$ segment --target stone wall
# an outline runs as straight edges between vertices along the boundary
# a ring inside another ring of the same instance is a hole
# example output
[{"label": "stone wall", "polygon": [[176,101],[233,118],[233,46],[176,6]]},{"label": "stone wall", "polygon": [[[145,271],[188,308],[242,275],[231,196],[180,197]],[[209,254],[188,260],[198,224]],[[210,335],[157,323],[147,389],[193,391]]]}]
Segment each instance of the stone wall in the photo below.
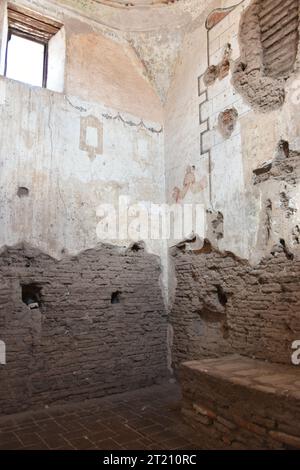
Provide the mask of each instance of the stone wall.
[{"label": "stone wall", "polygon": [[58,261],[41,252],[22,246],[6,249],[0,255],[0,324],[1,338],[6,344],[7,364],[0,367],[0,413],[10,413],[53,403],[92,398],[149,385],[167,376],[166,353],[166,335],[167,323],[159,280],[160,268],[157,257],[145,253],[137,244],[127,251],[103,245],[71,257],[66,257]]},{"label": "stone wall", "polygon": [[174,329],[173,358],[174,367],[178,367],[182,361],[223,356],[231,352],[279,363],[291,364],[292,343],[300,338],[300,320],[299,316],[300,300],[300,254],[298,249],[291,253],[282,239],[273,249],[271,254],[264,257],[258,265],[253,266],[230,253],[222,252],[214,249],[208,244],[198,253],[177,251],[174,256],[177,285],[175,301],[169,317]]}]

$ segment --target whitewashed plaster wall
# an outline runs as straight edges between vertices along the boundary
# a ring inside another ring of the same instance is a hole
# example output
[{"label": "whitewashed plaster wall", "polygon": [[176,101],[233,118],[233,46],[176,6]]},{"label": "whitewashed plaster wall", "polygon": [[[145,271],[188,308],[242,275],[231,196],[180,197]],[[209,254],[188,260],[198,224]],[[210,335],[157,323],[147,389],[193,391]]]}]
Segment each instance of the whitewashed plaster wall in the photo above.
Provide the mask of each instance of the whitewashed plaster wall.
[{"label": "whitewashed plaster wall", "polygon": [[[219,241],[219,248],[229,250],[244,258],[252,258],[257,255],[258,235],[263,197],[253,189],[252,172],[261,163],[273,158],[277,143],[282,138],[288,140],[292,149],[299,150],[299,105],[292,100],[299,76],[294,76],[287,85],[287,101],[280,111],[264,114],[254,113],[231,86],[231,75],[209,87],[207,103],[203,102],[203,83],[200,79],[200,97],[197,82],[208,66],[206,18],[216,8],[233,6],[234,0],[181,0],[172,6],[160,6],[154,9],[115,9],[95,2],[22,0],[12,0],[58,19],[64,24],[66,35],[66,59],[64,93],[58,94],[1,79],[1,139],[0,150],[2,162],[1,182],[2,224],[0,243],[10,245],[24,239],[59,258],[62,251],[75,253],[96,243],[96,207],[101,203],[115,201],[120,194],[128,194],[132,201],[174,202],[174,188],[182,189],[187,167],[195,167],[196,184],[193,191],[189,190],[182,202],[203,204],[205,209],[223,212],[224,218],[224,238]],[[209,33],[209,63],[218,62],[228,41],[233,50],[232,61],[239,56],[238,29],[242,11],[250,2],[245,0]],[[103,125],[103,151],[92,162],[85,151],[80,150],[80,119],[91,114]],[[216,130],[216,119],[220,111],[234,105],[239,113],[238,125],[232,135],[226,142]],[[164,266],[168,264],[166,242],[148,243],[150,249],[160,255]],[[119,111],[129,122],[139,124],[142,118],[149,130],[137,125],[126,125],[121,119],[105,119],[104,115],[117,116]],[[203,117],[208,119],[209,131],[203,135],[203,148],[200,152],[200,136],[206,129],[199,121],[199,106]],[[30,190],[28,198],[17,198],[18,186],[25,186]],[[154,48],[156,33],[162,38],[163,54]],[[168,41],[176,37],[176,45],[167,55]],[[164,109],[157,93],[158,88],[164,100],[171,80]],[[135,52],[126,39],[136,47],[143,36],[142,48]],[[162,70],[160,61],[165,58],[167,70]],[[142,64],[145,57],[151,72]],[[206,150],[210,150],[211,164]]]},{"label": "whitewashed plaster wall", "polygon": [[[93,1],[84,7],[85,15],[81,10],[65,8],[63,1],[35,0],[11,0],[10,3],[25,7],[61,22],[64,26],[66,43],[66,52],[64,90],[66,94],[77,96],[87,101],[100,103],[132,114],[149,120],[161,122],[163,117],[161,102],[147,75],[144,65],[126,39],[123,32],[102,24],[96,20],[96,13],[93,19]],[[78,8],[82,2],[77,2]]]},{"label": "whitewashed plaster wall", "polygon": [[[67,253],[76,253],[94,245],[102,240],[97,239],[96,228],[99,221],[96,212],[100,204],[110,203],[118,207],[118,196],[128,196],[131,203],[142,201],[152,201],[160,204],[163,197],[164,183],[162,144],[163,137],[159,126],[150,131],[139,125],[139,119],[123,113],[122,118],[128,120],[129,124],[124,123],[118,116],[118,112],[94,103],[85,102],[77,98],[37,88],[30,87],[1,77],[0,82],[1,98],[0,137],[1,172],[0,177],[1,218],[0,245],[13,245],[24,240],[57,258]],[[93,116],[91,127],[103,125],[103,149],[99,148],[91,158],[81,141],[81,129],[87,116]],[[27,197],[17,197],[18,187],[28,188],[29,193]],[[148,246],[151,250],[160,254],[160,246]]]},{"label": "whitewashed plaster wall", "polygon": [[[231,73],[225,78],[206,88],[201,78],[200,83],[200,94],[198,88],[198,78],[204,75],[208,65],[217,65],[220,61],[227,43],[231,44],[232,50],[231,65],[240,55],[238,34],[241,15],[250,2],[246,0],[242,2],[207,34],[205,22],[209,14],[216,8],[227,8],[238,3],[233,0],[210,1],[201,13],[186,30],[183,46],[179,57],[165,107],[165,139],[166,195],[167,201],[173,201],[174,188],[183,188],[183,182],[187,168],[194,166],[196,181],[203,182],[197,192],[189,190],[181,203],[191,202],[204,204],[205,209],[222,212],[224,219],[224,238],[218,241],[219,249],[231,251],[243,258],[247,258],[254,262],[265,253],[268,247],[261,247],[258,240],[263,198],[258,189],[253,187],[253,170],[264,162],[274,158],[279,139],[288,140],[291,149],[300,150],[299,103],[295,97],[297,90],[299,96],[299,73],[295,74],[289,79],[286,90],[287,95],[285,103],[281,109],[267,113],[255,113],[244,101],[231,84]],[[237,125],[230,139],[223,139],[217,128],[217,119],[220,112],[232,107],[236,108],[239,114]],[[279,237],[287,224],[283,217],[275,231],[275,237]],[[296,223],[296,218],[289,221],[289,227]],[[203,144],[201,151],[200,138],[202,133]],[[211,164],[209,165],[209,149],[211,154]],[[294,204],[298,207],[300,201],[295,200]],[[199,117],[199,106],[201,111],[201,125]],[[206,224],[206,234],[210,229]]]},{"label": "whitewashed plaster wall", "polygon": [[[21,0],[15,3],[30,7],[64,23],[66,39],[66,54],[64,90],[61,94],[0,77],[0,151],[1,169],[0,180],[1,218],[0,245],[11,245],[23,241],[27,242],[57,258],[89,248],[102,241],[97,237],[96,228],[99,221],[96,212],[100,204],[112,203],[117,207],[119,196],[128,196],[129,203],[146,202],[161,203],[164,199],[165,187],[163,153],[163,128],[161,103],[144,70],[143,65],[127,42],[108,29],[104,34],[99,25],[83,16],[48,2]],[[82,144],[82,130],[86,120],[98,135],[92,157]],[[147,248],[165,259],[164,241],[146,241]],[[19,187],[29,189],[28,196],[21,197],[17,195]],[[128,245],[131,240],[117,240],[113,242],[121,246]]]}]

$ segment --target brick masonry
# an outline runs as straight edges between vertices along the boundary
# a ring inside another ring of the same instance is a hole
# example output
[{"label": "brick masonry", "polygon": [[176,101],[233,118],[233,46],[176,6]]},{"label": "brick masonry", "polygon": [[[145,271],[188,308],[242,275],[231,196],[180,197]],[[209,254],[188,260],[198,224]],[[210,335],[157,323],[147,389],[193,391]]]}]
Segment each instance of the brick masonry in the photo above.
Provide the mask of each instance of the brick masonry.
[{"label": "brick masonry", "polygon": [[[146,253],[141,247],[128,251],[102,245],[73,257],[66,257],[58,261],[39,251],[23,246],[5,249],[0,256],[0,339],[6,343],[8,364],[0,366],[0,413],[11,413],[54,403],[61,403],[97,397],[150,385],[167,375],[166,342],[167,319],[160,287],[160,265],[157,257]],[[39,308],[32,309],[26,304],[36,300]]]},{"label": "brick masonry", "polygon": [[297,55],[299,39],[299,0],[274,0],[271,2],[259,0],[259,19],[261,34],[261,38],[263,49],[263,61],[266,75],[279,78],[288,77],[293,70]]},{"label": "brick masonry", "polygon": [[254,110],[258,111],[267,112],[282,106],[285,100],[285,84],[283,80],[288,78],[295,69],[299,38],[298,32],[299,24],[299,2],[295,0],[277,0],[273,1],[253,0],[242,16],[239,31],[239,38],[241,49],[241,55],[233,67],[233,83],[237,91]]},{"label": "brick masonry", "polygon": [[290,150],[288,142],[281,140],[278,145],[277,149],[277,153],[275,157],[272,161],[264,163],[262,166],[253,171],[254,175],[253,185],[257,185],[272,181],[277,182],[284,182],[293,187],[299,184],[300,178],[300,153],[297,151]]},{"label": "brick masonry", "polygon": [[300,449],[300,395],[299,391],[300,375],[300,370],[295,367],[271,364],[234,355],[219,359],[213,359],[184,363],[180,371],[183,396],[182,411],[188,423],[194,427],[200,435],[206,436],[208,449]]},{"label": "brick masonry", "polygon": [[285,245],[278,244],[272,249],[272,253],[261,260],[260,264],[252,266],[246,261],[239,259],[230,253],[222,253],[208,245],[199,253],[178,250],[173,253],[177,280],[177,291],[170,317],[174,330],[173,351],[173,362],[176,369],[182,361],[213,357],[220,357],[230,353],[235,353],[279,363],[291,364],[292,343],[300,338],[300,276],[300,256],[298,247],[292,254]]}]

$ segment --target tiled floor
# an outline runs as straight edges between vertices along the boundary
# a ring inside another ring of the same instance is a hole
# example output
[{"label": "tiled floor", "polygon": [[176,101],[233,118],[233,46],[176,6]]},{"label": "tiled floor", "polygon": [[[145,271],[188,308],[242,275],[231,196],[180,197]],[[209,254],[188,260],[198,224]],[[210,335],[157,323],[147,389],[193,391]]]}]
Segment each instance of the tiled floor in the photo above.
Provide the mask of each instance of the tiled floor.
[{"label": "tiled floor", "polygon": [[89,449],[112,450],[138,450],[201,449],[201,440],[190,427],[183,423],[180,411],[180,393],[177,385],[165,384],[136,391],[76,404],[50,408],[6,417],[0,419],[0,449],[67,449],[82,450]]}]

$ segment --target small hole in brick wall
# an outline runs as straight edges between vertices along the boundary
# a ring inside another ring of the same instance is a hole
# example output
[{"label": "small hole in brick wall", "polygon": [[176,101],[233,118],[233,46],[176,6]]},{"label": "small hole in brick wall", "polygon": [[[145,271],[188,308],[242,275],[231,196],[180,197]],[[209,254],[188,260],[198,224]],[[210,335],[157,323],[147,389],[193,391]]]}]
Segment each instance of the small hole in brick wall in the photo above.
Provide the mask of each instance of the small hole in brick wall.
[{"label": "small hole in brick wall", "polygon": [[225,306],[227,303],[228,299],[226,294],[224,290],[221,285],[217,285],[217,291],[218,299],[222,306]]},{"label": "small hole in brick wall", "polygon": [[284,239],[280,239],[280,245],[281,245],[286,256],[288,260],[293,260],[294,258],[294,254],[290,252],[288,248]]},{"label": "small hole in brick wall", "polygon": [[142,245],[138,243],[134,243],[131,247],[131,251],[136,252],[142,251],[143,250],[143,246]]},{"label": "small hole in brick wall", "polygon": [[17,194],[19,198],[28,197],[29,195],[29,189],[25,187],[19,187],[17,193]]},{"label": "small hole in brick wall", "polygon": [[119,291],[115,291],[117,292],[113,292],[111,296],[111,304],[119,304],[121,301],[121,292]]},{"label": "small hole in brick wall", "polygon": [[22,285],[21,284],[22,292],[22,299],[23,303],[27,305],[30,309],[38,309],[41,305],[41,288],[39,285],[35,284],[26,284]]}]

